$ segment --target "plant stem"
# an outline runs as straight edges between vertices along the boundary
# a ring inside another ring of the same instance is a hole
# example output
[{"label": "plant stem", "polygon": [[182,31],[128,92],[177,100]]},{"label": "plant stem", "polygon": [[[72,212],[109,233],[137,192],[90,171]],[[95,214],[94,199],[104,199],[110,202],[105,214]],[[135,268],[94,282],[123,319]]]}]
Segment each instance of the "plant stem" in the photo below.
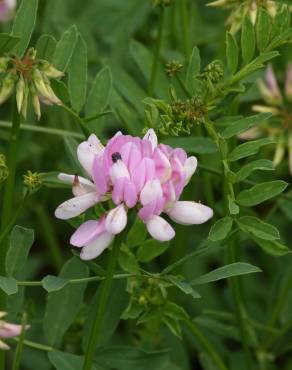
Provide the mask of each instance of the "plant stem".
[{"label": "plant stem", "polygon": [[180,0],[180,8],[181,20],[183,35],[184,51],[186,59],[190,58],[191,49],[189,24],[188,13],[188,5],[187,0]]},{"label": "plant stem", "polygon": [[91,370],[96,350],[101,333],[101,328],[102,330],[104,316],[111,289],[113,278],[117,263],[118,259],[121,241],[123,233],[116,237],[114,243],[113,248],[108,258],[108,262],[106,274],[105,279],[102,283],[100,287],[100,293],[97,298],[99,303],[94,322],[91,332],[89,341],[84,361],[83,370]]},{"label": "plant stem", "polygon": [[213,346],[203,334],[194,322],[190,320],[185,320],[185,324],[196,338],[200,345],[206,352],[212,360],[214,364],[215,365],[216,365],[218,369],[223,370],[228,370],[227,368],[218,354],[215,350]]},{"label": "plant stem", "polygon": [[163,32],[164,24],[164,13],[165,11],[163,6],[160,7],[159,21],[158,36],[155,44],[155,48],[153,61],[151,73],[149,84],[148,91],[149,96],[152,96],[155,85],[157,74],[158,65],[160,56],[160,52],[162,41]]},{"label": "plant stem", "polygon": [[[54,351],[54,348],[44,345],[34,342],[27,340],[23,340],[23,344],[29,347],[40,350],[48,352]],[[13,340],[17,342],[18,342],[22,339],[18,338],[10,338]]]},{"label": "plant stem", "polygon": [[[14,190],[15,186],[15,176],[17,159],[17,155],[19,143],[20,121],[20,117],[17,110],[16,102],[15,99],[13,103],[12,114],[12,125],[9,145],[8,156],[8,161],[9,175],[6,181],[4,191],[3,205],[2,210],[1,220],[0,235],[4,232],[6,228],[9,224],[13,210]],[[0,244],[0,275],[5,277],[6,273],[6,268],[5,264],[7,249],[7,241],[4,237]],[[5,312],[6,306],[6,297],[5,293],[1,289],[0,294],[0,310]],[[0,370],[5,370],[5,356],[3,350],[0,353]]]},{"label": "plant stem", "polygon": [[27,317],[26,313],[24,313],[22,319],[22,331],[17,344],[14,360],[12,370],[19,370],[20,368],[21,362],[21,358],[23,347],[25,335],[25,329],[27,321]]},{"label": "plant stem", "polygon": [[81,129],[83,133],[86,138],[90,135],[90,132],[87,127],[82,118],[75,112],[69,107],[64,104],[62,104],[61,107],[66,111],[72,115],[79,124]]}]

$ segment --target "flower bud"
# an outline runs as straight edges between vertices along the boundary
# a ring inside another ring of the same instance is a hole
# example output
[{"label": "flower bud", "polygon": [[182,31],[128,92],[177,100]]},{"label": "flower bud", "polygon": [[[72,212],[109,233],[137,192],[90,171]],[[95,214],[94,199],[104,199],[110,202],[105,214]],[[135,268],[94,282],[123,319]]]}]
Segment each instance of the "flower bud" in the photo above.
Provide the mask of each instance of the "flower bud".
[{"label": "flower bud", "polygon": [[222,7],[226,5],[227,4],[227,0],[217,0],[212,2],[207,4],[207,6],[214,7]]},{"label": "flower bud", "polygon": [[28,170],[26,174],[24,176],[24,183],[27,188],[31,191],[35,190],[40,187],[41,187],[42,183],[41,176],[38,172],[32,173],[32,172]]},{"label": "flower bud", "polygon": [[3,81],[2,86],[0,92],[0,104],[1,104],[7,100],[13,92],[15,80],[15,76],[13,73],[9,72],[5,77]]},{"label": "flower bud", "polygon": [[10,59],[7,57],[1,57],[0,60],[0,73],[5,72],[7,70],[8,64]]},{"label": "flower bud", "polygon": [[24,98],[25,83],[22,74],[19,78],[19,79],[16,86],[16,99],[18,112],[20,113],[22,109],[22,106]]},{"label": "flower bud", "polygon": [[41,60],[39,63],[39,70],[45,74],[48,78],[58,78],[64,76],[64,74],[63,72],[56,69],[53,65],[48,62],[44,60]]}]

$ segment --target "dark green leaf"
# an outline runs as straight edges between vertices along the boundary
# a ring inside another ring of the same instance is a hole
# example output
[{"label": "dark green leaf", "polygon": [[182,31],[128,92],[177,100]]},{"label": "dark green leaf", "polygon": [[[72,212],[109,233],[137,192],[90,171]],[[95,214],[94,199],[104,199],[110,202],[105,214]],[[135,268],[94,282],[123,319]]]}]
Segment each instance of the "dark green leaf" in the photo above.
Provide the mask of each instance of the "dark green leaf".
[{"label": "dark green leaf", "polygon": [[199,293],[193,290],[192,286],[188,282],[184,281],[182,277],[172,275],[169,275],[165,276],[165,278],[174,285],[185,294],[190,295],[194,298],[199,298],[201,297]]},{"label": "dark green leaf", "polygon": [[36,44],[37,56],[39,58],[44,59],[50,62],[52,60],[55,50],[57,42],[56,41],[54,37],[50,35],[42,35],[38,40]]},{"label": "dark green leaf", "polygon": [[228,66],[232,74],[234,74],[236,72],[238,64],[239,55],[239,51],[236,39],[235,38],[231,33],[227,32],[226,37],[226,55]]},{"label": "dark green leaf", "polygon": [[209,233],[209,239],[213,241],[217,241],[222,240],[227,236],[231,229],[232,228],[233,220],[232,218],[227,216],[227,217],[222,218],[220,219],[214,224],[212,226]]},{"label": "dark green leaf", "polygon": [[87,80],[87,47],[85,41],[79,33],[78,37],[77,42],[75,46],[74,51],[70,60],[68,71],[68,85],[69,93],[71,104],[74,110],[79,113],[83,106],[86,98]]},{"label": "dark green leaf", "polygon": [[186,87],[192,91],[193,86],[195,82],[194,79],[200,72],[200,66],[201,62],[200,57],[200,53],[198,47],[194,47],[192,51],[192,52],[188,66],[186,75],[186,79],[185,84],[186,82]]},{"label": "dark green leaf", "polygon": [[55,276],[49,275],[42,279],[42,285],[45,290],[50,293],[51,292],[57,291],[62,289],[63,288],[68,284],[69,280],[67,279],[62,278]]},{"label": "dark green leaf", "polygon": [[119,259],[119,263],[122,269],[125,271],[130,273],[134,273],[138,271],[139,270],[139,266],[136,258],[132,251],[129,248],[126,244],[123,244],[120,250]]},{"label": "dark green leaf", "polygon": [[235,276],[238,276],[252,273],[261,272],[261,270],[257,267],[250,264],[241,262],[236,262],[238,263],[233,263],[216,269],[195,279],[190,283],[193,285],[199,285],[208,283]]},{"label": "dark green leaf", "polygon": [[238,182],[242,181],[248,177],[251,173],[257,170],[274,170],[273,163],[272,161],[267,160],[263,159],[259,159],[251,162],[242,167],[236,174],[235,181],[233,182]]},{"label": "dark green leaf", "polygon": [[217,147],[211,139],[203,137],[181,137],[177,138],[171,137],[173,138],[168,138],[163,141],[164,143],[169,145],[173,147],[178,147],[182,148],[188,152],[190,153],[203,154],[215,153],[218,150]]},{"label": "dark green leaf", "polygon": [[53,58],[53,64],[58,70],[62,71],[66,71],[67,68],[69,64],[71,58],[73,54],[78,37],[78,33],[77,29],[75,25],[74,25],[64,32],[61,38],[58,42],[56,46],[55,52]]},{"label": "dark green leaf", "polygon": [[237,201],[240,205],[248,207],[257,205],[282,193],[286,189],[288,185],[285,181],[279,180],[274,180],[276,181],[265,182],[254,186],[247,190],[243,190],[237,197]]},{"label": "dark green leaf", "polygon": [[137,255],[138,260],[142,262],[148,262],[157,257],[166,251],[169,246],[169,242],[163,243],[153,239],[151,239],[142,243],[138,250]]},{"label": "dark green leaf", "polygon": [[24,54],[29,44],[35,25],[38,7],[38,0],[22,0],[15,17],[13,26],[11,31],[12,35],[21,38],[14,49],[13,52],[20,57]]},{"label": "dark green leaf", "polygon": [[242,27],[241,40],[242,56],[245,63],[248,63],[252,58],[254,54],[255,50],[255,34],[253,26],[249,18],[250,17],[245,16],[244,19]]},{"label": "dark green leaf", "polygon": [[262,8],[260,8],[259,11],[257,19],[256,27],[257,39],[257,43],[259,51],[261,52],[265,49],[269,42],[271,30],[271,18],[268,12]]},{"label": "dark green leaf", "polygon": [[20,38],[9,34],[3,33],[1,33],[0,36],[0,55],[2,56],[3,54],[8,52],[12,49],[13,49],[16,44],[20,41]]},{"label": "dark green leaf", "polygon": [[264,139],[259,139],[254,141],[250,141],[242,144],[235,148],[228,156],[230,161],[236,161],[243,158],[248,157],[257,153],[262,146],[268,145],[274,143],[273,139],[267,138],[262,138]]},{"label": "dark green leaf", "polygon": [[11,277],[6,277],[0,276],[0,289],[4,291],[7,295],[12,295],[18,292],[17,280]]},{"label": "dark green leaf", "polygon": [[256,243],[258,245],[268,254],[272,255],[273,256],[283,256],[289,253],[291,253],[290,249],[286,246],[284,245],[280,242],[276,240],[272,241],[270,240],[266,240],[262,239],[252,236],[252,238]]},{"label": "dark green leaf", "polygon": [[172,302],[168,301],[163,308],[163,311],[164,315],[168,316],[173,319],[178,320],[185,320],[189,318],[189,317],[185,310],[180,306]]},{"label": "dark green leaf", "polygon": [[141,245],[144,242],[147,235],[147,230],[144,223],[142,222],[140,218],[137,217],[134,224],[131,228],[127,235],[126,243],[129,247],[133,247]]},{"label": "dark green leaf", "polygon": [[19,226],[15,226],[11,233],[9,246],[6,257],[6,272],[8,276],[12,276],[16,278],[20,278],[28,256],[29,252],[34,240],[34,231],[31,229],[27,229]]},{"label": "dark green leaf", "polygon": [[[81,370],[83,369],[84,357],[78,356],[71,354],[55,350],[51,352],[48,352],[48,356],[49,360],[56,370]],[[103,370],[103,369],[94,365],[93,364],[92,369],[93,370]]]}]

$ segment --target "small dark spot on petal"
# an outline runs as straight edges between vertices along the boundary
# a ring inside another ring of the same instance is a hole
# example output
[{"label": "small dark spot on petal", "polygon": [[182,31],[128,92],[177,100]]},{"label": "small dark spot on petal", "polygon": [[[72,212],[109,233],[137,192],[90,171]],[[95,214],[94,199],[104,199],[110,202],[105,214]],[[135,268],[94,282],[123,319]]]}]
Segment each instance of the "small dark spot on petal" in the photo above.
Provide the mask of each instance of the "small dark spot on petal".
[{"label": "small dark spot on petal", "polygon": [[119,159],[120,161],[122,158],[120,153],[118,152],[116,152],[112,154],[112,160],[115,164]]}]

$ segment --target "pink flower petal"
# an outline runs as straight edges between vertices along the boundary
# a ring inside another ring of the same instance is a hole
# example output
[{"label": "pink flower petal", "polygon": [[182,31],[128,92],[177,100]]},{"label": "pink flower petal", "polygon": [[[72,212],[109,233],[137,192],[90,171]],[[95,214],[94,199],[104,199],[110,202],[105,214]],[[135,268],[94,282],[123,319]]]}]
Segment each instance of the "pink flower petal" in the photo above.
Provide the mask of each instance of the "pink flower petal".
[{"label": "pink flower petal", "polygon": [[146,226],[149,233],[153,238],[159,241],[164,242],[168,241],[174,238],[175,234],[175,233],[174,229],[170,226],[170,224],[161,217],[156,215],[154,215],[148,222],[147,220]]},{"label": "pink flower petal", "polygon": [[99,221],[91,220],[87,221],[80,225],[78,229],[72,235],[70,240],[70,244],[76,247],[82,247],[90,243],[98,237],[101,233],[105,231],[105,217],[102,217]]}]

